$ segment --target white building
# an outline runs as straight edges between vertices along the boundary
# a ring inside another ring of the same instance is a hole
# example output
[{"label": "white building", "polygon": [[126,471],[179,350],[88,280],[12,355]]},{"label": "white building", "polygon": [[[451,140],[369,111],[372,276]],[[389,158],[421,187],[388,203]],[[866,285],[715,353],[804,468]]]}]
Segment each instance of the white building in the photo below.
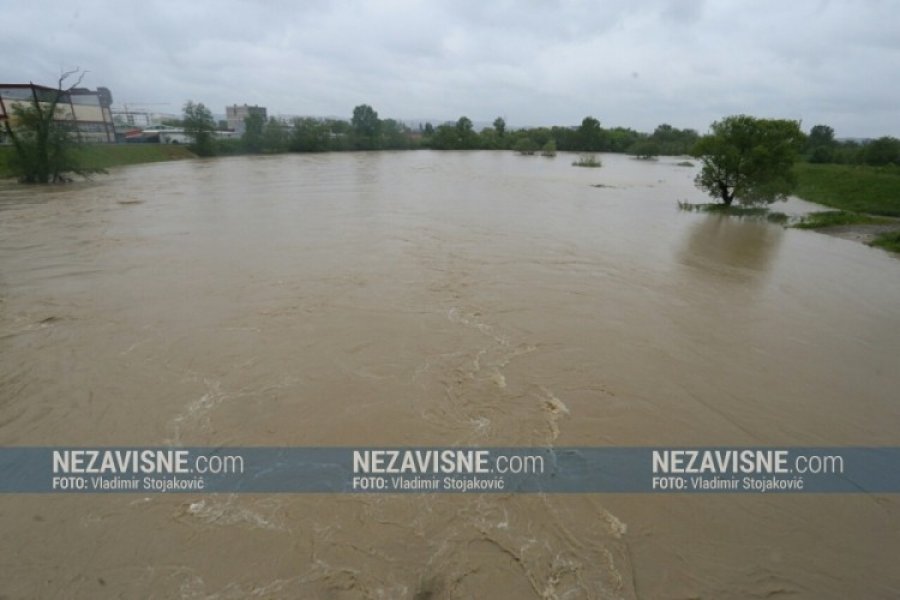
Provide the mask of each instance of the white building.
[{"label": "white building", "polygon": [[246,104],[240,106],[235,104],[231,106],[226,106],[226,118],[229,128],[237,134],[242,136],[245,130],[244,119],[253,114],[260,114],[265,122],[267,119],[267,108],[258,106],[249,106]]}]

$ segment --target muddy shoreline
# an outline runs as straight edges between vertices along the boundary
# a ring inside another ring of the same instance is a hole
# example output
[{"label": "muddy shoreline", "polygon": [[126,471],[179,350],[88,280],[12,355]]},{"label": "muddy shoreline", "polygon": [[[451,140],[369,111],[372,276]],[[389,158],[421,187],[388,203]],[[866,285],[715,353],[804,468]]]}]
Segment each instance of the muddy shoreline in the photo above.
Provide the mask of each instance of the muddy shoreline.
[{"label": "muddy shoreline", "polygon": [[888,224],[868,224],[846,225],[819,228],[812,230],[831,236],[863,243],[869,245],[881,234],[900,231],[900,222]]}]

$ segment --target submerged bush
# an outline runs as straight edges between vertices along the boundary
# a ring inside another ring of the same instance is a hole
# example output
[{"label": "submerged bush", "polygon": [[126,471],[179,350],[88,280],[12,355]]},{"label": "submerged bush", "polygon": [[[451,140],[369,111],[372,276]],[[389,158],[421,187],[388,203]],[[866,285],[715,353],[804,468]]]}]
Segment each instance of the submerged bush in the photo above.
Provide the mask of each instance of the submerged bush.
[{"label": "submerged bush", "polygon": [[537,143],[529,137],[525,137],[518,140],[515,144],[512,149],[522,155],[534,155],[539,148]]},{"label": "submerged bush", "polygon": [[[678,206],[680,210],[691,212],[701,212],[726,215],[740,217],[766,217],[770,220],[777,221],[782,217],[787,221],[787,216],[780,213],[774,213],[770,214],[767,207],[735,205],[730,206],[719,203],[702,203],[696,204],[683,201],[678,201]],[[775,215],[781,215],[781,217],[773,216]]]},{"label": "submerged bush", "polygon": [[602,162],[597,157],[595,154],[581,154],[577,160],[572,163],[572,166],[597,168],[602,166]]},{"label": "submerged bush", "polygon": [[555,140],[550,139],[544,146],[541,151],[541,155],[545,157],[555,157],[557,153],[557,148]]}]

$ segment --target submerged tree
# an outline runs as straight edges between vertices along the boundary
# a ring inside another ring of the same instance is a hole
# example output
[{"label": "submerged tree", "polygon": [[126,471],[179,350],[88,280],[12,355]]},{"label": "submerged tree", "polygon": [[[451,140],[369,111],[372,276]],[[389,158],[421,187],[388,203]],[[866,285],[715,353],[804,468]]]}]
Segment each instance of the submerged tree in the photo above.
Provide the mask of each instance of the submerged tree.
[{"label": "submerged tree", "polygon": [[[71,90],[79,85],[86,73],[78,69],[61,74],[56,90],[32,90],[32,100],[26,107],[18,103],[12,106],[12,118],[4,121],[5,131],[15,151],[9,157],[8,168],[22,183],[52,183],[68,181],[67,174],[72,173],[85,176],[91,173],[102,172],[102,169],[86,168],[80,163],[76,151],[80,144],[73,120],[65,116],[58,103],[66,101]],[[65,81],[76,74],[79,78],[70,86],[64,88]]]},{"label": "submerged tree", "polygon": [[759,119],[745,115],[728,116],[712,124],[710,134],[703,137],[695,146],[694,155],[702,160],[702,169],[695,179],[695,184],[714,198],[720,199],[727,207],[737,198],[742,204],[770,203],[785,199],[795,186],[795,179],[792,169],[797,153],[803,147],[804,137],[798,122],[789,120]]},{"label": "submerged tree", "polygon": [[660,153],[659,144],[651,137],[637,141],[630,146],[628,153],[637,158],[643,160],[655,160]]},{"label": "submerged tree", "polygon": [[529,137],[522,137],[513,145],[512,149],[522,155],[534,155],[539,148],[539,145]]},{"label": "submerged tree", "polygon": [[555,140],[549,139],[543,146],[541,150],[541,155],[545,157],[555,157],[557,153],[557,146]]}]

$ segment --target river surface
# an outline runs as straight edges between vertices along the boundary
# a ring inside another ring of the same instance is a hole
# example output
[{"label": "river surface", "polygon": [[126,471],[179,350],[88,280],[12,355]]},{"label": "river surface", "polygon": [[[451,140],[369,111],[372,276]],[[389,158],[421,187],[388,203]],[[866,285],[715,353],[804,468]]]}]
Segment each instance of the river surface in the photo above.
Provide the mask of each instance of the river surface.
[{"label": "river surface", "polygon": [[[572,168],[570,154],[548,159],[504,153],[419,152],[224,158],[135,166],[71,186],[39,188],[0,183],[0,445],[442,446],[897,445],[900,441],[900,259],[862,244],[757,221],[678,211],[677,200],[704,201],[692,185],[695,168],[605,154],[602,169]],[[0,496],[0,596],[11,598],[300,598],[437,600],[447,598],[895,598],[900,596],[900,510],[897,496],[747,495],[122,495]],[[809,208],[792,199],[788,211]]]}]

